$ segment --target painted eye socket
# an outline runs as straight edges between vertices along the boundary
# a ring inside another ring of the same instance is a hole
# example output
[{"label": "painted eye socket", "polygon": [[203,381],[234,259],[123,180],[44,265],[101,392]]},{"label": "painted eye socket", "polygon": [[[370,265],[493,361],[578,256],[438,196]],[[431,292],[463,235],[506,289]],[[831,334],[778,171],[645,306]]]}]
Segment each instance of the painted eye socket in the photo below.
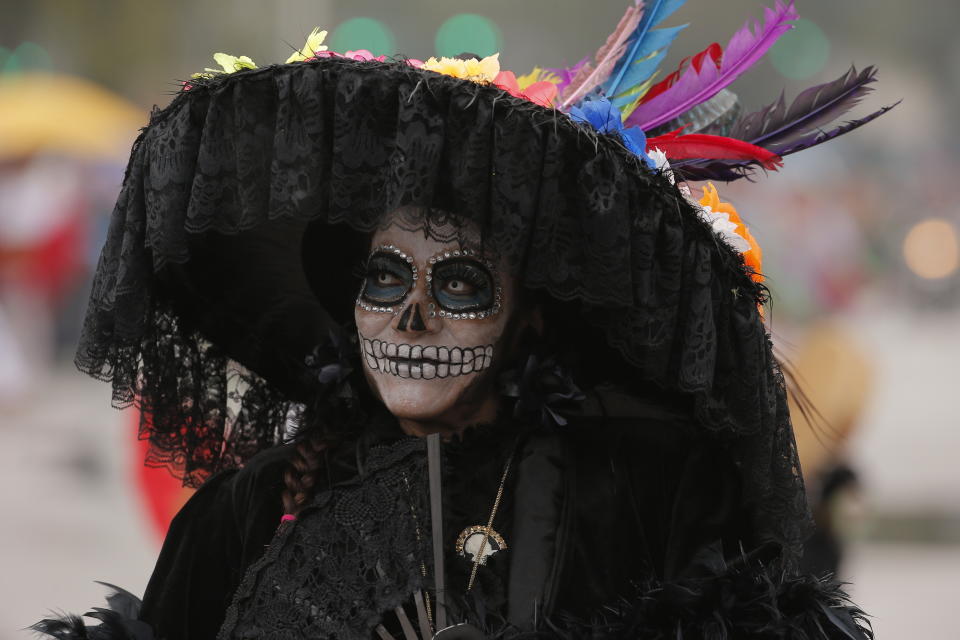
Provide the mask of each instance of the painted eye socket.
[{"label": "painted eye socket", "polygon": [[495,296],[495,285],[492,275],[482,263],[469,258],[461,258],[438,262],[432,269],[431,293],[440,308],[450,312],[485,311],[493,307]]},{"label": "painted eye socket", "polygon": [[365,276],[360,296],[364,300],[370,303],[383,306],[392,306],[403,300],[412,288],[413,280],[412,269],[408,263],[394,254],[384,253],[374,253],[368,261]]}]

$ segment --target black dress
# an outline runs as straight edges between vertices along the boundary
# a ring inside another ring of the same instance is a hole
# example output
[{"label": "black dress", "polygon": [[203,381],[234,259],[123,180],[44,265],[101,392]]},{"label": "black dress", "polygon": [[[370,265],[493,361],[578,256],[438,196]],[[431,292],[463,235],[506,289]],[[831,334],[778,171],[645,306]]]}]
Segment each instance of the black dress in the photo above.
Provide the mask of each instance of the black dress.
[{"label": "black dress", "polygon": [[[444,445],[444,503],[450,619],[470,621],[490,635],[535,633],[539,636],[689,638],[865,637],[836,588],[811,578],[791,577],[776,568],[777,550],[745,538],[738,472],[721,443],[704,440],[682,413],[618,396],[594,395],[565,427],[529,429],[512,422],[466,430],[464,438]],[[426,486],[425,440],[402,435],[387,418],[327,456],[322,489],[293,526],[277,530],[288,446],[260,453],[241,470],[220,473],[200,489],[175,519],[144,597],[140,618],[165,640],[221,638],[370,638],[378,622],[401,633],[392,610],[403,605],[412,613],[411,591],[433,587]],[[509,544],[479,569],[475,589],[465,594],[471,564],[454,551],[454,540],[464,527],[486,523],[506,462],[514,457],[494,527]]]}]

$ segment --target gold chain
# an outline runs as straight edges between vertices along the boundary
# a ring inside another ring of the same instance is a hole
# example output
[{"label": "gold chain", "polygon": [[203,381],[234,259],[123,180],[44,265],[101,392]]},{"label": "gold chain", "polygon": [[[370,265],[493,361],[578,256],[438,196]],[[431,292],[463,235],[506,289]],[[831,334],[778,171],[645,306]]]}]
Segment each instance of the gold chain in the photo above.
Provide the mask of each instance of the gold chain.
[{"label": "gold chain", "polygon": [[501,501],[512,460],[512,455],[507,461],[502,475],[496,497],[488,520],[484,529],[484,533],[479,550],[475,556],[471,572],[466,591],[468,593],[471,591],[474,585],[478,569],[482,561],[484,552],[490,536],[493,524],[499,505]]}]

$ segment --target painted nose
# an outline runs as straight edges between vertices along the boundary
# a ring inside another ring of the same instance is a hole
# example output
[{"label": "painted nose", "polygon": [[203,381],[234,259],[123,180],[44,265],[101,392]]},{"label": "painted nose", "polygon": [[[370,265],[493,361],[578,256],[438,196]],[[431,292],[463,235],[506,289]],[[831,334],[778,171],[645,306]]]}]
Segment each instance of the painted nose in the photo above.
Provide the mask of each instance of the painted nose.
[{"label": "painted nose", "polygon": [[422,332],[428,330],[424,318],[421,303],[415,302],[408,305],[400,314],[397,325],[397,330],[401,332]]}]

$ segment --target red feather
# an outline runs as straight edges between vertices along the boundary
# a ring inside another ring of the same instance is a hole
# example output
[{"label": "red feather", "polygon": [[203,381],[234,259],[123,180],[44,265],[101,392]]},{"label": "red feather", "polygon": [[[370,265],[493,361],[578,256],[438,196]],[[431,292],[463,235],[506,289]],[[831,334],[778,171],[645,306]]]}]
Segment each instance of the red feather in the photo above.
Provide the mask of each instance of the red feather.
[{"label": "red feather", "polygon": [[721,46],[717,43],[713,43],[706,48],[692,57],[688,57],[683,59],[678,66],[677,70],[671,73],[658,83],[651,87],[640,101],[641,105],[672,87],[675,82],[679,79],[689,61],[697,72],[699,73],[704,60],[708,55],[713,64],[719,69],[721,65],[723,51]]},{"label": "red feather", "polygon": [[689,159],[693,158],[714,159],[735,159],[756,161],[766,169],[776,171],[783,163],[780,156],[770,151],[740,140],[721,136],[698,134],[679,135],[682,128],[667,134],[647,139],[647,151],[658,148],[670,159]]}]

